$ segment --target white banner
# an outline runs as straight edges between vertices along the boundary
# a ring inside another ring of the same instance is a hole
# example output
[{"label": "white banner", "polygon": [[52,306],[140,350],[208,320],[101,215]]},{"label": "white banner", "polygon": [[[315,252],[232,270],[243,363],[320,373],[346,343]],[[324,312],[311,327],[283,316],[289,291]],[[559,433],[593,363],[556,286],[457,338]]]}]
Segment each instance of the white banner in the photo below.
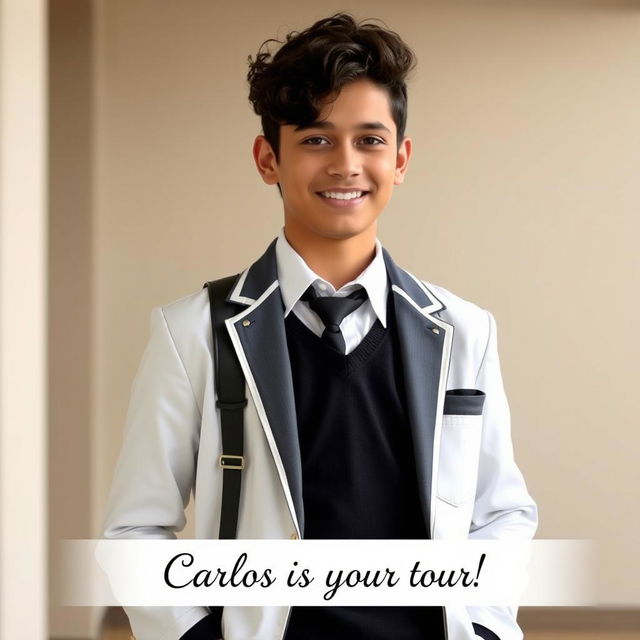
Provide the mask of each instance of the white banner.
[{"label": "white banner", "polygon": [[65,577],[59,604],[68,606],[111,605],[140,606],[182,606],[205,605],[242,606],[349,606],[366,605],[373,606],[476,605],[589,606],[595,604],[595,544],[587,540],[483,541],[367,540],[67,540],[62,542],[61,557]]}]

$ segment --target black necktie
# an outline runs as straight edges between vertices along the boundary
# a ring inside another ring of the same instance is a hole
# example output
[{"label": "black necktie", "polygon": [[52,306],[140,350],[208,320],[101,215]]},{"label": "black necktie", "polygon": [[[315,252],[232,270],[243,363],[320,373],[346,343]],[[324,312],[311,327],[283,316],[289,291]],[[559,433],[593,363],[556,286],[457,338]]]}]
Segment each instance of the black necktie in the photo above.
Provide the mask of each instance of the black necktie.
[{"label": "black necktie", "polygon": [[364,288],[360,288],[345,297],[329,296],[324,297],[318,296],[312,284],[301,297],[301,300],[308,302],[311,309],[315,311],[325,325],[325,329],[321,337],[324,342],[341,354],[345,354],[345,342],[339,326],[343,319],[358,308],[367,298],[367,293]]}]

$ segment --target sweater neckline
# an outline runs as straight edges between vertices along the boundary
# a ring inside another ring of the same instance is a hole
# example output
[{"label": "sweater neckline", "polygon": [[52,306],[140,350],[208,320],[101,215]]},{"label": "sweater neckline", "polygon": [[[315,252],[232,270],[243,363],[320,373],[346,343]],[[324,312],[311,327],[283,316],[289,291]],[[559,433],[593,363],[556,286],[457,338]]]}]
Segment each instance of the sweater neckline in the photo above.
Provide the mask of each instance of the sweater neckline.
[{"label": "sweater neckline", "polygon": [[317,357],[344,371],[346,375],[350,375],[363,364],[368,361],[383,343],[389,331],[384,328],[379,319],[377,318],[371,328],[358,345],[348,354],[341,354],[328,346],[309,328],[298,318],[295,312],[291,312],[286,320],[287,325],[302,339],[306,347]]}]

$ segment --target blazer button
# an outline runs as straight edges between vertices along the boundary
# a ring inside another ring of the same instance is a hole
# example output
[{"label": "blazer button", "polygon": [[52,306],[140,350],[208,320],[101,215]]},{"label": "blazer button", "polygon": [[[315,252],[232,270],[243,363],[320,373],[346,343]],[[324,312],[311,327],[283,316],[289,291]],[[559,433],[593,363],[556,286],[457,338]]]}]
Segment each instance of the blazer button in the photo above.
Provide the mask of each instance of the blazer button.
[{"label": "blazer button", "polygon": [[295,532],[290,535],[290,539],[294,540],[298,539],[298,536],[296,532]]},{"label": "blazer button", "polygon": [[248,320],[244,320],[242,323],[242,325],[245,327],[247,327],[252,323]]}]

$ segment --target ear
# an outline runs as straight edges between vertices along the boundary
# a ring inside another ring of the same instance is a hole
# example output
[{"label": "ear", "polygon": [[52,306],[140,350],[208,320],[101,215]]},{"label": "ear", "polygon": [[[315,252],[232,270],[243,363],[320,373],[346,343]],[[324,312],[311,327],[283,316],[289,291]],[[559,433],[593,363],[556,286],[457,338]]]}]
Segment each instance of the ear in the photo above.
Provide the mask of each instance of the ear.
[{"label": "ear", "polygon": [[397,185],[401,184],[404,180],[404,176],[407,170],[410,156],[411,156],[412,146],[412,139],[406,136],[401,143],[397,153],[395,174],[394,179],[394,184]]},{"label": "ear", "polygon": [[278,183],[278,168],[274,152],[270,144],[267,140],[264,135],[258,135],[254,141],[253,146],[253,157],[257,168],[263,180],[267,184],[272,185]]}]

